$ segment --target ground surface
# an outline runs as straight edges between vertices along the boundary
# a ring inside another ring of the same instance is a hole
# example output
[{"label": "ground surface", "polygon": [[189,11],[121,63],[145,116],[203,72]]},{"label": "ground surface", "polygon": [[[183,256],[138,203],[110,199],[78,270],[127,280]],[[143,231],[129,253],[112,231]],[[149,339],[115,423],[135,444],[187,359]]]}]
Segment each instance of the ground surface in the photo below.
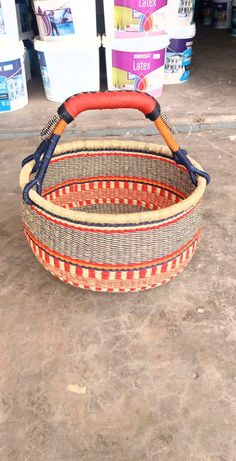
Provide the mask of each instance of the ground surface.
[{"label": "ground surface", "polygon": [[[22,232],[18,178],[21,160],[37,146],[39,130],[56,110],[59,105],[45,101],[40,83],[32,82],[29,87],[30,105],[21,111],[2,116],[0,123],[0,155],[1,173],[0,196],[0,240],[1,254],[0,277],[0,461],[236,461],[236,335],[235,298],[236,272],[235,263],[236,225],[235,221],[236,117],[235,113],[236,87],[236,41],[225,31],[209,31],[203,28],[196,42],[191,80],[187,85],[167,87],[160,101],[163,108],[182,132],[177,138],[213,177],[203,201],[203,238],[200,248],[189,266],[181,276],[166,286],[140,294],[120,295],[104,295],[74,289],[54,279],[39,265],[28,246]],[[160,141],[151,125],[138,112],[112,112],[83,114],[67,131],[67,137],[115,135],[136,138],[146,134],[150,142]]]},{"label": "ground surface", "polygon": [[[236,276],[235,259],[235,201],[236,135],[232,130],[179,135],[178,139],[212,176],[212,181],[203,200],[204,232],[200,248],[186,271],[170,284],[141,294],[113,295],[98,294],[75,289],[56,280],[39,265],[27,244],[22,231],[18,179],[20,162],[37,144],[39,138],[1,141],[0,230],[1,259],[0,300],[0,459],[6,461],[236,461],[236,330],[235,301]],[[151,142],[160,141],[157,137],[151,137]]]}]

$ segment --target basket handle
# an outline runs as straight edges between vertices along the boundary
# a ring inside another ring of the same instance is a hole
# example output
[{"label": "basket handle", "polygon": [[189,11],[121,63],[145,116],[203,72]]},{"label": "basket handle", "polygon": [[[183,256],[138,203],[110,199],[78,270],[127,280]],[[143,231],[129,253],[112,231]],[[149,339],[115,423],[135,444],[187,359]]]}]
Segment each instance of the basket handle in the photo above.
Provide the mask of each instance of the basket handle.
[{"label": "basket handle", "polygon": [[105,92],[81,93],[73,96],[67,99],[59,108],[56,116],[54,116],[43,130],[41,134],[43,141],[33,155],[26,158],[22,164],[23,166],[34,159],[35,163],[32,172],[36,173],[35,178],[26,185],[23,191],[23,199],[25,203],[32,204],[29,193],[32,188],[36,187],[38,194],[42,194],[42,183],[52,156],[63,132],[69,123],[73,121],[76,116],[83,112],[88,110],[117,109],[135,109],[139,110],[149,119],[154,122],[161,135],[172,152],[174,161],[179,164],[184,165],[189,172],[192,182],[196,187],[198,183],[197,176],[203,176],[208,184],[210,182],[210,178],[208,174],[195,168],[187,156],[187,152],[179,147],[170,130],[162,118],[160,106],[158,102],[151,96],[145,93],[130,91],[117,91],[111,92],[107,91]]},{"label": "basket handle", "polygon": [[72,122],[77,116],[83,112],[90,110],[117,109],[135,109],[141,111],[145,116],[145,117],[154,122],[166,143],[172,152],[178,151],[179,147],[172,134],[161,117],[161,109],[159,103],[153,97],[146,93],[131,91],[107,91],[101,92],[81,93],[70,97],[59,107],[58,112],[59,115],[67,124]]}]

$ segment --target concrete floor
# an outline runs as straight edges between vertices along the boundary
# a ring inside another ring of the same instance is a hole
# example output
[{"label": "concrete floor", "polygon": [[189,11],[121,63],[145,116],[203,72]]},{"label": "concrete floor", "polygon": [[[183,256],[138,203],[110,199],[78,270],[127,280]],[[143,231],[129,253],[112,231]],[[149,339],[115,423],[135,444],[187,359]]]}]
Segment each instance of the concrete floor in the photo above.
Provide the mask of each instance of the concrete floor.
[{"label": "concrete floor", "polygon": [[[124,295],[107,295],[77,290],[56,280],[39,265],[28,246],[22,231],[18,179],[21,160],[37,146],[39,130],[59,106],[45,100],[40,86],[32,82],[30,88],[30,105],[23,110],[2,117],[0,127],[1,182],[0,187],[0,241],[1,251],[0,286],[0,461],[236,461],[236,340],[235,291],[236,281],[235,248],[236,241],[235,216],[236,203],[235,178],[236,161],[235,108],[236,42],[224,31],[212,31],[206,36],[206,27],[196,41],[192,77],[188,85],[168,87],[160,101],[164,109],[181,129],[178,139],[213,177],[203,201],[204,219],[204,233],[200,248],[186,271],[170,284],[145,293]],[[112,115],[108,112],[99,117],[97,113],[83,114],[66,133],[68,137],[107,135],[115,133],[131,138],[147,133],[149,142],[160,142],[143,117],[135,112],[125,113],[117,111]],[[217,130],[221,125],[229,129]],[[202,129],[209,131],[193,133]]]},{"label": "concrete floor", "polygon": [[[178,135],[180,142],[207,170],[213,178],[203,201],[204,219],[204,233],[200,248],[186,271],[174,281],[164,287],[138,294],[116,295],[98,294],[75,289],[56,280],[39,265],[28,246],[22,232],[18,180],[20,161],[33,150],[39,139],[6,140],[1,142],[0,229],[1,259],[0,308],[0,460],[6,461],[236,461],[236,330],[235,301],[236,272],[235,259],[235,201],[236,135],[231,129],[225,131]],[[161,141],[156,137],[152,137],[151,142]]]}]

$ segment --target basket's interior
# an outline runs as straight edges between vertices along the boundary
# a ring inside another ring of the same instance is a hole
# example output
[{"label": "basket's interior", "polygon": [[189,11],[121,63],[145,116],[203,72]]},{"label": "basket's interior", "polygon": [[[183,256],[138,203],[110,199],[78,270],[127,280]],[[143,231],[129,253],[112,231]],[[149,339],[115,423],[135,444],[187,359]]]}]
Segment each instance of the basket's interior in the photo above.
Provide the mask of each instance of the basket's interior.
[{"label": "basket's interior", "polygon": [[147,210],[156,210],[168,207],[181,201],[189,196],[195,188],[191,182],[188,172],[165,155],[141,151],[103,149],[86,151],[72,150],[54,156],[50,163],[43,185],[43,194],[44,198],[62,207],[90,212],[114,214],[136,212]]}]

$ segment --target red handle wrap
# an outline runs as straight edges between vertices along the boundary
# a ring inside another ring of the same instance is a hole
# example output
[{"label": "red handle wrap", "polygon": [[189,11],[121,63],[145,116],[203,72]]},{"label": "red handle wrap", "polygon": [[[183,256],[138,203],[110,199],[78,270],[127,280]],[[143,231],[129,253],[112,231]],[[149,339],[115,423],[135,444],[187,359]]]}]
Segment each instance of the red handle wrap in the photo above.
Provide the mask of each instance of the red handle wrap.
[{"label": "red handle wrap", "polygon": [[74,118],[81,113],[88,110],[105,109],[135,109],[139,110],[144,113],[145,116],[152,114],[158,104],[156,100],[148,94],[144,93],[135,92],[129,91],[117,91],[115,92],[107,92],[85,93],[78,94],[71,97],[64,103],[64,107],[69,114]]}]

